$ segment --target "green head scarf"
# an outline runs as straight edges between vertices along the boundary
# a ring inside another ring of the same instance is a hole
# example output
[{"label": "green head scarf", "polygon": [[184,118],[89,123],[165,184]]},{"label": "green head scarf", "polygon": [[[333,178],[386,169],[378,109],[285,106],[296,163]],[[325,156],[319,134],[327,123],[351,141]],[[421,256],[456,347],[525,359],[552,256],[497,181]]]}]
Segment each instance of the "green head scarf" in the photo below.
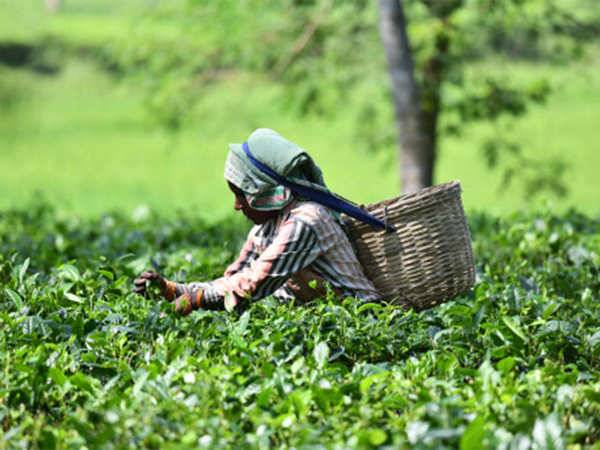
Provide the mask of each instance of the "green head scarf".
[{"label": "green head scarf", "polygon": [[[247,141],[254,157],[271,168],[275,172],[292,180],[298,182],[322,189],[326,189],[321,170],[301,147],[283,137],[275,131],[268,129],[257,129],[250,136]],[[281,209],[289,204],[293,198],[291,191],[270,178],[253,165],[246,156],[241,144],[230,144],[224,172],[225,179],[243,191],[250,206],[255,209],[265,211]]]}]

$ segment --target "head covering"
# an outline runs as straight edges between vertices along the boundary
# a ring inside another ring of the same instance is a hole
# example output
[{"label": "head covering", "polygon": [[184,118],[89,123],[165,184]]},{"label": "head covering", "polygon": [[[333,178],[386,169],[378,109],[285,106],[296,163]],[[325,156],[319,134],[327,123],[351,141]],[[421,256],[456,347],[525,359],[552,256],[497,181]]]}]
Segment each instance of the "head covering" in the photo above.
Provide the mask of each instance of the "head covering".
[{"label": "head covering", "polygon": [[[326,189],[321,170],[304,150],[296,144],[286,139],[274,130],[263,128],[254,131],[247,140],[254,156],[280,175],[316,188]],[[224,172],[225,179],[243,191],[250,206],[255,209],[264,211],[281,209],[289,204],[294,198],[290,189],[281,185],[255,167],[250,161],[245,153],[241,144],[230,144]]]}]

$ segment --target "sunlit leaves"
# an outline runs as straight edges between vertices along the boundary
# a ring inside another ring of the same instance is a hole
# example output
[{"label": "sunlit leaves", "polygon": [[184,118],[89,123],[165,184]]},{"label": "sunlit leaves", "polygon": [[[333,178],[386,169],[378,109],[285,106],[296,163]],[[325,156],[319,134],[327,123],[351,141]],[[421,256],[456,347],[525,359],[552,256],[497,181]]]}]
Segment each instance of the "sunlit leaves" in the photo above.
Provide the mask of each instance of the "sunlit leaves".
[{"label": "sunlit leaves", "polygon": [[[220,275],[246,233],[237,223],[226,222],[209,226],[194,217],[160,218],[150,214],[141,222],[117,215],[99,220],[60,219],[43,205],[28,210],[3,212],[0,220],[0,250],[0,437],[18,447],[137,447],[160,448],[171,446],[261,448],[277,447],[398,448],[556,448],[590,444],[600,431],[599,351],[600,347],[599,275],[600,223],[574,212],[560,216],[545,212],[501,220],[487,215],[470,214],[479,281],[470,294],[419,314],[387,305],[330,297],[302,307],[267,298],[250,306],[243,314],[199,310],[182,319],[154,297],[145,299],[130,293],[135,267],[154,261],[166,275],[181,279],[207,279]],[[64,241],[60,249],[53,244],[58,233]]]}]

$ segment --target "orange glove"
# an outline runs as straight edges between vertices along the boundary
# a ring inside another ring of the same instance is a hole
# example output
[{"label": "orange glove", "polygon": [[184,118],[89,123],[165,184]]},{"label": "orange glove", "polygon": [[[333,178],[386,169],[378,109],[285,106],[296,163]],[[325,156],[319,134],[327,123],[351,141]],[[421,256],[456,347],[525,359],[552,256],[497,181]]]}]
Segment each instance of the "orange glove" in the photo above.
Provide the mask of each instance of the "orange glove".
[{"label": "orange glove", "polygon": [[202,308],[202,302],[204,291],[201,289],[197,289],[194,293],[186,292],[181,295],[175,299],[175,305],[174,310],[184,316],[186,316],[194,310]]}]

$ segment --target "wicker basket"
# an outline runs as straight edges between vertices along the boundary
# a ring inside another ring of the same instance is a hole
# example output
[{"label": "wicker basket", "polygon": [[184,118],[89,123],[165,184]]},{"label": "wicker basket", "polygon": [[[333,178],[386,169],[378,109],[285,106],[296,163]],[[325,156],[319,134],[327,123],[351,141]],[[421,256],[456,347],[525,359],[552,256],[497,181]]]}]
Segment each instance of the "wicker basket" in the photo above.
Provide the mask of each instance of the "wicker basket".
[{"label": "wicker basket", "polygon": [[349,217],[344,217],[359,260],[368,276],[385,300],[421,311],[437,305],[469,290],[474,284],[475,273],[470,236],[460,196],[461,190],[459,181],[455,181],[425,189],[419,192],[380,202],[366,207],[372,214],[394,225],[397,232],[387,232],[374,229],[370,226]]}]

